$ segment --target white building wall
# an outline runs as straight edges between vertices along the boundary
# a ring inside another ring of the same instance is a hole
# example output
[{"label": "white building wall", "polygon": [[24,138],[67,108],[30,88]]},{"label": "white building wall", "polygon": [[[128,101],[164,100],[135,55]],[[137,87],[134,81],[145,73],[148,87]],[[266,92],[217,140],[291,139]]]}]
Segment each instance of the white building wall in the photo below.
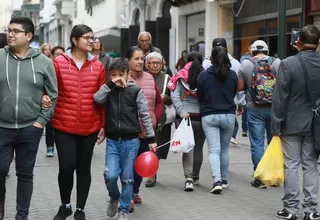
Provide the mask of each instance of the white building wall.
[{"label": "white building wall", "polygon": [[[170,52],[170,68],[174,70],[175,68],[175,64],[181,55],[181,52],[186,49],[189,51],[189,46],[190,46],[188,38],[196,36],[196,42],[200,40],[205,40],[205,54],[206,56],[210,55],[211,51],[211,45],[214,38],[218,37],[218,8],[219,6],[217,1],[210,2],[202,1],[179,7],[171,7],[171,14],[172,24],[170,38],[170,48],[172,48]],[[198,28],[201,28],[204,27],[204,38],[198,36]],[[188,25],[187,16],[190,16],[188,20],[192,23]],[[157,13],[160,13],[159,9]],[[198,16],[195,14],[199,14]]]},{"label": "white building wall", "polygon": [[13,0],[0,0],[0,33],[3,33],[10,21],[13,10]]}]

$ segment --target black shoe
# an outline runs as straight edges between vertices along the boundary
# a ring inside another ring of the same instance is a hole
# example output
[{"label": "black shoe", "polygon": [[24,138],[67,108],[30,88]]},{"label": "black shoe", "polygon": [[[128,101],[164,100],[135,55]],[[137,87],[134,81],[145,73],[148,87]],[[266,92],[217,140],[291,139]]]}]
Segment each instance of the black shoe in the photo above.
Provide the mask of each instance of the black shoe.
[{"label": "black shoe", "polygon": [[193,177],[194,185],[199,185],[199,176],[195,176]]},{"label": "black shoe", "polygon": [[157,175],[155,175],[154,178],[154,180],[148,179],[145,184],[146,187],[149,188],[154,187],[156,184],[157,179]]},{"label": "black shoe", "polygon": [[305,213],[305,215],[303,219],[304,220],[320,220],[320,214],[318,213]]},{"label": "black shoe", "polygon": [[192,192],[194,189],[194,183],[192,178],[187,178],[185,182],[185,185],[184,190],[187,192]]},{"label": "black shoe", "polygon": [[221,194],[222,190],[223,192],[222,182],[220,181],[216,182],[213,184],[213,187],[210,191],[211,193],[216,194]]},{"label": "black shoe", "polygon": [[247,131],[243,131],[242,133],[242,137],[247,137],[248,135]]},{"label": "black shoe", "polygon": [[284,210],[279,211],[276,216],[279,218],[283,219],[292,220],[297,220],[297,215],[293,214],[290,214],[286,209],[282,209]]},{"label": "black shoe", "polygon": [[257,179],[253,180],[250,184],[251,186],[259,189],[266,189],[267,188],[265,184],[261,181]]},{"label": "black shoe", "polygon": [[66,207],[66,205],[61,205],[58,212],[53,219],[54,220],[64,220],[68,217],[72,215],[73,212],[72,211],[71,205],[70,208]]},{"label": "black shoe", "polygon": [[81,209],[77,209],[75,213],[74,214],[74,219],[77,220],[86,220],[84,211]]},{"label": "black shoe", "polygon": [[221,183],[222,183],[222,187],[223,189],[227,189],[229,186],[229,184],[227,180],[222,180]]}]

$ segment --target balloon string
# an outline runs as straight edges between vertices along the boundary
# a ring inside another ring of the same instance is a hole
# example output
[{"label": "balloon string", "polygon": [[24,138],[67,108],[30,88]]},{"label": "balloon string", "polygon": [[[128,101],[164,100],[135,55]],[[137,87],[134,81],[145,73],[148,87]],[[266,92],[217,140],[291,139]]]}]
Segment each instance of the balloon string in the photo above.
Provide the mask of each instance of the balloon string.
[{"label": "balloon string", "polygon": [[157,147],[157,149],[161,148],[168,144],[172,142],[174,140],[171,140]]}]

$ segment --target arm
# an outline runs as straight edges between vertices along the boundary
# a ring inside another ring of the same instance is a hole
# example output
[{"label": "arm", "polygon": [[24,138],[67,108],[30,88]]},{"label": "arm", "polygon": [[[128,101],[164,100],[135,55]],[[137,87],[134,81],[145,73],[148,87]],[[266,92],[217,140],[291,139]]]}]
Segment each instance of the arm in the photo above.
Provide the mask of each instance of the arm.
[{"label": "arm", "polygon": [[[100,88],[104,85],[106,84],[106,71],[104,66],[102,64],[100,70],[99,84]],[[105,108],[103,106],[99,106],[100,118],[102,126],[103,129],[105,126],[105,119],[106,115],[105,112]]]},{"label": "arm", "polygon": [[47,72],[44,76],[44,89],[49,97],[52,103],[48,108],[49,109],[41,109],[40,113],[36,121],[37,122],[44,126],[46,125],[48,121],[50,121],[54,112],[54,110],[58,96],[57,76],[55,71],[59,72],[59,68],[57,63],[54,63],[54,67],[53,65],[51,61],[50,61],[47,67]]},{"label": "arm", "polygon": [[290,93],[291,89],[290,86],[291,82],[290,75],[287,65],[283,62],[281,62],[277,76],[275,91],[274,96],[273,94],[272,109],[272,116],[271,120],[272,124],[271,130],[272,128],[272,134],[277,135],[279,135],[281,131],[280,130],[281,123],[285,120],[287,111],[287,106]]},{"label": "arm", "polygon": [[142,123],[146,131],[146,136],[148,140],[149,143],[155,143],[155,135],[153,127],[151,118],[148,107],[148,103],[144,94],[142,90],[140,90],[137,96],[136,101],[138,108],[139,115]]},{"label": "arm", "polygon": [[238,91],[244,91],[245,89],[245,82],[244,77],[245,69],[245,65],[246,61],[245,61],[241,63],[238,73]]},{"label": "arm", "polygon": [[183,87],[180,81],[178,81],[176,87],[174,91],[171,91],[171,98],[174,106],[176,110],[178,115],[181,117],[186,114],[188,113],[184,111],[183,106],[181,100],[181,91],[183,88],[181,87]]},{"label": "arm", "polygon": [[155,111],[155,115],[157,122],[157,124],[160,120],[162,114],[164,110],[164,103],[162,99],[161,94],[158,87],[156,83],[156,81],[153,82],[156,84],[154,84],[156,92],[156,96]]},{"label": "arm", "polygon": [[94,95],[94,99],[95,103],[102,105],[106,105],[108,95],[115,86],[115,85],[116,84],[111,81],[109,81],[108,84],[105,84],[100,87],[99,91],[97,91]]}]

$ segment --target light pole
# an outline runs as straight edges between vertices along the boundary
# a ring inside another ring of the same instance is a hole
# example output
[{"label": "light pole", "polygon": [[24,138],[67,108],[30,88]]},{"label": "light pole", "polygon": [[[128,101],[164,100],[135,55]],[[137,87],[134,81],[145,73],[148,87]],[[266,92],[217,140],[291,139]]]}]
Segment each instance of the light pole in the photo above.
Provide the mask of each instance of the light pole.
[{"label": "light pole", "polygon": [[286,34],[287,30],[286,19],[286,0],[278,0],[278,55],[280,59],[284,59],[286,56]]}]

